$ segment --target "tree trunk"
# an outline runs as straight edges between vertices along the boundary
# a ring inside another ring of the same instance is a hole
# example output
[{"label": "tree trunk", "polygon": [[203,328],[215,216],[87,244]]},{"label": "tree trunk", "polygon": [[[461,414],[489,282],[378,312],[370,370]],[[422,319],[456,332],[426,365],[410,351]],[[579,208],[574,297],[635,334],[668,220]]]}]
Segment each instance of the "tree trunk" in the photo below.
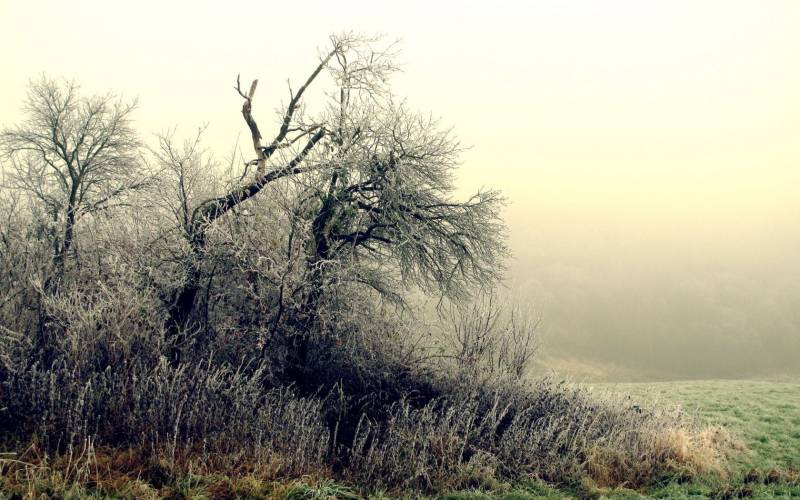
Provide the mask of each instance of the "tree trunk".
[{"label": "tree trunk", "polygon": [[194,325],[194,314],[198,297],[201,287],[201,266],[205,241],[204,234],[196,234],[193,229],[189,229],[189,242],[192,250],[191,261],[185,266],[185,281],[181,287],[174,291],[168,304],[168,315],[165,327],[166,338],[169,344],[169,360],[172,366],[176,366],[181,362],[182,351],[187,338],[187,333]]},{"label": "tree trunk", "polygon": [[64,230],[61,243],[57,248],[53,258],[53,262],[56,280],[53,282],[56,288],[64,274],[66,262],[66,257],[70,250],[74,239],[74,227],[76,219],[76,210],[71,202],[67,210]]},{"label": "tree trunk", "polygon": [[292,381],[302,385],[306,372],[311,339],[314,330],[319,327],[319,306],[324,293],[325,279],[325,272],[324,265],[331,258],[330,235],[330,225],[335,215],[336,207],[336,200],[333,194],[338,175],[334,174],[329,187],[329,191],[324,200],[319,212],[312,223],[312,232],[314,236],[314,250],[307,260],[307,276],[306,280],[308,291],[302,304],[297,325],[299,331],[293,333],[288,343],[290,350],[287,361],[287,374]]},{"label": "tree trunk", "polygon": [[[53,295],[58,292],[65,274],[66,260],[74,239],[74,227],[76,220],[76,211],[75,204],[76,192],[73,188],[66,213],[64,229],[60,238],[55,238],[54,250],[52,260],[52,271],[43,283],[43,295]],[[50,366],[54,360],[53,331],[56,327],[55,318],[47,312],[40,295],[37,305],[37,331],[35,348],[38,353],[38,360],[45,366]]]}]

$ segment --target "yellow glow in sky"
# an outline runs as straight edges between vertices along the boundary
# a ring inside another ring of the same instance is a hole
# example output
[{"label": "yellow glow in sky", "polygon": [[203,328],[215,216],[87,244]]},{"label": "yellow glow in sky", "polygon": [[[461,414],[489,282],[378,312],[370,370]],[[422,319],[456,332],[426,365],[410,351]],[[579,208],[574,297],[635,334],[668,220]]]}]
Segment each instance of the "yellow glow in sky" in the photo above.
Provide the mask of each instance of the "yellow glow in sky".
[{"label": "yellow glow in sky", "polygon": [[[676,286],[695,278],[719,287],[719,269],[761,286],[752,296],[775,295],[775,304],[755,310],[746,295],[720,295],[712,307],[739,309],[756,324],[758,315],[788,315],[779,330],[799,336],[800,319],[785,310],[800,309],[800,292],[774,277],[800,278],[800,57],[800,1],[649,0],[484,2],[376,1],[226,2],[0,0],[0,42],[3,64],[0,74],[0,123],[17,122],[27,80],[42,72],[76,78],[89,90],[111,89],[140,99],[139,128],[146,134],[177,125],[187,133],[203,122],[209,122],[208,145],[222,158],[245,130],[239,112],[240,100],[231,87],[237,76],[261,79],[254,113],[266,131],[274,110],[286,97],[285,78],[304,79],[327,35],[348,29],[400,38],[402,73],[396,76],[394,88],[413,107],[439,115],[469,148],[460,175],[465,192],[484,185],[501,188],[512,202],[508,210],[516,283],[542,304],[559,303],[550,316],[554,337],[579,338],[603,318],[591,315],[601,300],[590,293],[577,299],[563,290],[565,272],[590,289],[599,282],[597,293],[617,297],[609,307],[622,307],[651,296],[652,320],[685,330],[687,320],[669,305],[657,306],[664,280]],[[607,335],[648,334],[641,325],[613,319],[603,328]],[[561,309],[589,319],[577,324],[558,315]],[[630,275],[656,273],[670,271],[659,279]],[[723,321],[711,311],[709,323]]]}]

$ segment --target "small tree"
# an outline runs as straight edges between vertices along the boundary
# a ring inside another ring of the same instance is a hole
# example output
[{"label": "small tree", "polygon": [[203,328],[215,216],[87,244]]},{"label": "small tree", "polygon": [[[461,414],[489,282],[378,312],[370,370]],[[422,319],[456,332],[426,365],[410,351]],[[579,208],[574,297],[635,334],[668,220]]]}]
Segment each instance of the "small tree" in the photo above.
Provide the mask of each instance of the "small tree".
[{"label": "small tree", "polygon": [[402,107],[389,107],[377,110],[373,105],[361,110],[347,111],[350,121],[339,138],[341,145],[315,177],[302,201],[311,207],[314,242],[308,256],[310,293],[309,306],[332,283],[326,276],[326,269],[337,268],[333,263],[349,263],[346,277],[327,274],[334,282],[346,281],[369,286],[383,297],[402,300],[402,292],[413,288],[454,299],[463,299],[470,296],[473,289],[492,285],[500,278],[505,250],[500,212],[504,201],[497,191],[481,190],[462,201],[453,197],[454,175],[460,148],[448,131],[441,131],[434,120],[412,114]]},{"label": "small tree", "polygon": [[325,123],[328,131],[324,158],[319,160],[320,167],[298,181],[305,187],[298,201],[298,212],[308,214],[313,241],[308,244],[305,313],[313,318],[317,313],[317,304],[326,290],[339,284],[366,286],[382,297],[403,303],[403,294],[413,289],[458,300],[469,297],[473,289],[493,285],[501,276],[506,249],[504,243],[504,227],[499,216],[504,200],[496,190],[480,190],[463,201],[455,198],[455,171],[462,149],[449,130],[441,128],[435,119],[409,111],[406,105],[397,103],[387,86],[387,78],[377,82],[364,78],[366,61],[375,60],[368,58],[336,58],[331,71],[337,88],[329,96],[329,107],[317,123]]},{"label": "small tree", "polygon": [[[274,310],[274,327],[290,337],[290,364],[301,368],[306,362],[310,335],[347,315],[348,301],[368,290],[376,298],[402,304],[407,293],[418,291],[455,300],[468,299],[476,289],[493,286],[502,274],[505,254],[504,227],[499,216],[504,200],[496,190],[481,190],[464,200],[455,199],[455,172],[461,148],[449,130],[442,129],[436,120],[412,112],[396,102],[388,86],[388,78],[394,70],[391,51],[376,50],[370,44],[354,46],[348,52],[333,52],[327,68],[333,84],[327,93],[327,106],[297,129],[306,134],[322,134],[309,161],[286,178],[294,187],[290,222],[293,236],[287,242],[287,257],[298,247],[305,253],[303,274],[290,291],[282,278]],[[298,218],[303,222],[303,230],[295,231]],[[294,243],[300,238],[305,238],[301,245]]]},{"label": "small tree", "polygon": [[205,200],[194,207],[184,230],[194,258],[187,262],[183,284],[174,291],[168,303],[169,317],[167,323],[167,331],[171,341],[177,346],[172,355],[173,363],[180,359],[180,346],[183,342],[187,330],[193,327],[195,309],[201,288],[202,268],[208,230],[223,216],[247,200],[259,194],[268,185],[280,179],[296,176],[316,170],[320,165],[320,161],[315,155],[330,132],[329,124],[309,119],[303,112],[305,94],[321,73],[330,68],[331,61],[353,57],[366,62],[362,66],[362,77],[365,82],[376,82],[382,80],[387,70],[386,59],[374,51],[364,49],[369,47],[370,40],[348,34],[332,37],[329,49],[321,55],[319,62],[300,87],[295,90],[289,89],[289,101],[282,112],[278,130],[268,144],[264,145],[261,132],[252,112],[252,105],[259,80],[254,80],[248,90],[242,89],[238,77],[235,89],[244,100],[241,112],[251,135],[255,158],[245,164],[245,170],[241,175],[241,181],[222,195]]},{"label": "small tree", "polygon": [[491,291],[468,303],[451,303],[442,316],[445,339],[449,342],[450,357],[462,374],[477,381],[482,377],[500,376],[519,380],[526,374],[540,346],[538,330],[542,318],[515,304],[511,305],[500,299],[495,291]]},{"label": "small tree", "polygon": [[76,226],[82,216],[110,206],[129,191],[142,187],[145,183],[140,168],[140,142],[132,126],[131,115],[136,106],[136,101],[128,102],[111,93],[82,97],[78,85],[68,81],[60,82],[43,76],[30,84],[24,108],[26,119],[15,127],[5,129],[0,136],[0,146],[11,167],[9,182],[11,187],[30,193],[43,207],[51,220],[50,233],[52,248],[52,273],[46,281],[46,288],[57,287],[64,272],[67,259],[73,249]]},{"label": "small tree", "polygon": [[[58,291],[64,278],[68,260],[75,252],[76,228],[82,217],[115,205],[130,191],[143,187],[147,183],[140,169],[140,142],[130,120],[137,102],[127,102],[111,93],[81,97],[77,83],[66,81],[61,82],[44,77],[30,83],[24,107],[26,119],[15,127],[4,129],[0,135],[0,152],[10,166],[6,187],[28,194],[33,202],[33,212],[43,212],[44,217],[39,218],[38,239],[46,239],[52,250],[48,263],[43,266],[41,293],[48,297]],[[52,348],[51,336],[54,325],[40,296],[32,305],[38,312],[37,349],[46,363],[49,359]]]}]

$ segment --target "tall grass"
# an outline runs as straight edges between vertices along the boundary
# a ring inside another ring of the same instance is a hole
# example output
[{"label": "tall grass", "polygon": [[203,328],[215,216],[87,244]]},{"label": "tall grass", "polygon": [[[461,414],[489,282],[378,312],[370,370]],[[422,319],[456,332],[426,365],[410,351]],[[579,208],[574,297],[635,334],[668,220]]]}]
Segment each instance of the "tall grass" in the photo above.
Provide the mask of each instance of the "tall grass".
[{"label": "tall grass", "polygon": [[470,391],[432,401],[418,409],[405,401],[394,403],[385,422],[361,421],[352,451],[353,475],[361,482],[418,489],[489,487],[498,482],[533,477],[561,484],[577,483],[587,478],[600,486],[618,486],[641,487],[676,478],[690,479],[705,475],[723,476],[727,473],[726,456],[734,443],[724,429],[699,427],[674,410],[645,411],[623,404],[621,397],[600,399],[581,389],[547,380],[540,380],[530,384],[497,387]]},{"label": "tall grass", "polygon": [[[533,477],[558,484],[574,484],[588,480],[600,487],[624,486],[638,488],[670,480],[726,475],[726,453],[734,446],[723,428],[702,429],[678,411],[632,406],[628,400],[594,395],[584,389],[548,379],[527,380],[504,376],[477,376],[472,368],[411,361],[390,342],[341,342],[339,338],[318,339],[312,346],[302,380],[275,383],[276,360],[247,345],[249,337],[233,334],[194,348],[191,357],[176,365],[167,361],[159,317],[161,307],[140,288],[126,287],[123,280],[117,289],[99,287],[92,296],[66,290],[44,304],[60,335],[53,343],[53,363],[38,362],[28,337],[6,330],[0,343],[0,422],[7,451],[20,451],[34,443],[39,458],[31,461],[59,471],[68,482],[92,484],[90,471],[103,461],[106,467],[135,471],[152,484],[164,481],[158,478],[199,470],[269,478],[296,478],[309,474],[337,477],[371,490],[377,489],[434,492],[460,488],[490,488],[497,483]],[[255,353],[237,358],[217,355],[215,345],[228,344],[229,352]],[[95,459],[97,448],[108,458],[116,450],[130,460]],[[5,473],[21,470],[9,462],[3,465]],[[82,469],[76,463],[95,464]]]}]

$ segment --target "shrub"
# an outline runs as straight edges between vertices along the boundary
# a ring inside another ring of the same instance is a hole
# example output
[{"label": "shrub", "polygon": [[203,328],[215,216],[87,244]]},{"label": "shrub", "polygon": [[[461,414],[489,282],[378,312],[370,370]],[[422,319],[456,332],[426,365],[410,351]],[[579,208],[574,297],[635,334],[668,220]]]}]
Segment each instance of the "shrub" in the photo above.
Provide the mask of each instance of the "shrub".
[{"label": "shrub", "polygon": [[725,473],[725,450],[729,449],[729,438],[721,428],[699,429],[675,411],[641,411],[623,404],[621,399],[595,397],[581,389],[543,379],[533,383],[463,390],[432,401],[420,408],[414,408],[406,401],[395,402],[386,421],[379,422],[363,419],[356,434],[352,459],[354,477],[367,483],[429,489],[478,487],[502,480],[516,480],[531,476],[559,483],[575,483],[587,476],[601,486],[625,485],[639,487],[677,476],[695,478],[704,475]]}]

